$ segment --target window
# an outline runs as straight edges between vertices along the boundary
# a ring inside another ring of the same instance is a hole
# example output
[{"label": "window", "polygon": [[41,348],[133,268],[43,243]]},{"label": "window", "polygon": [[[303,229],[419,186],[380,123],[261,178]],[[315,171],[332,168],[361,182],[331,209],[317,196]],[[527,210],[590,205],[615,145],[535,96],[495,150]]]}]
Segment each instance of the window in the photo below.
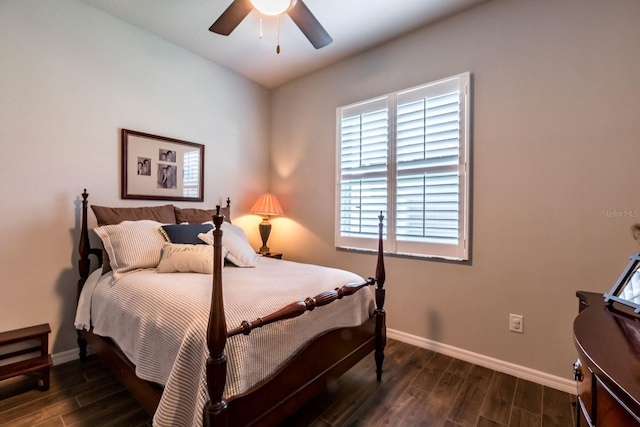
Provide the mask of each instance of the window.
[{"label": "window", "polygon": [[357,249],[377,249],[378,217],[381,211],[385,218],[385,250],[392,253],[462,260],[468,259],[469,177],[468,152],[468,122],[470,73],[464,73],[456,76],[345,107],[337,108],[338,173],[336,182],[337,212],[336,246]]}]

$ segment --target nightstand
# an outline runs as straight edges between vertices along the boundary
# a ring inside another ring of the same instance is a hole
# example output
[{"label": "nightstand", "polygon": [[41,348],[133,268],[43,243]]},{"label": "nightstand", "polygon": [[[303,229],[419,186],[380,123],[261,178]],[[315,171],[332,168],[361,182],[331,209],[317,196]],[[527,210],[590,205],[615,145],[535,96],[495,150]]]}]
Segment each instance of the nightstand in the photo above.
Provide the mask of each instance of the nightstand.
[{"label": "nightstand", "polygon": [[268,258],[282,259],[283,254],[281,253],[262,253],[261,255]]}]

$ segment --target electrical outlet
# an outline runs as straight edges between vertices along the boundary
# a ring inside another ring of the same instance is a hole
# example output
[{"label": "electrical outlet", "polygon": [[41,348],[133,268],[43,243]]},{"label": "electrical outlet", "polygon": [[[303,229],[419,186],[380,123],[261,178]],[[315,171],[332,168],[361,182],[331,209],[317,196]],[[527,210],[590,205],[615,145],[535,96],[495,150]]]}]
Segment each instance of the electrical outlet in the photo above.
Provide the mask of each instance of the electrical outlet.
[{"label": "electrical outlet", "polygon": [[523,316],[521,315],[514,314],[510,314],[509,321],[509,330],[515,332],[519,333],[523,333]]}]

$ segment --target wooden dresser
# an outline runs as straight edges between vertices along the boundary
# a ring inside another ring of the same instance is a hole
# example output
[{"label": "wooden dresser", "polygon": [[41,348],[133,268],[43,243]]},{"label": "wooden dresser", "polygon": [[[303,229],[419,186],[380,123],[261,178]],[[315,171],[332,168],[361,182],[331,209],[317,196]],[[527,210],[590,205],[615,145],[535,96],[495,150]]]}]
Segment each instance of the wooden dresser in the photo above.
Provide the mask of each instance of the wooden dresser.
[{"label": "wooden dresser", "polygon": [[640,426],[640,319],[630,308],[616,304],[612,307],[605,303],[602,294],[578,291],[576,296],[580,299],[579,313],[574,322],[574,340],[580,357],[574,366],[574,373],[577,383],[578,404],[577,425],[581,427],[588,426],[607,427]]}]

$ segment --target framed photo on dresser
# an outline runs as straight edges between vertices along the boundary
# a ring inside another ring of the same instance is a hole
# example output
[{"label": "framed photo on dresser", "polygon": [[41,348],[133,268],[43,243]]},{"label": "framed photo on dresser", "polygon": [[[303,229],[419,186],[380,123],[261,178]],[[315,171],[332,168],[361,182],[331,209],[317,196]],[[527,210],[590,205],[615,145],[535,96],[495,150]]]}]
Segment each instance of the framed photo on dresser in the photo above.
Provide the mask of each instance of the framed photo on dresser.
[{"label": "framed photo on dresser", "polygon": [[203,202],[204,198],[204,145],[180,140],[126,129],[122,129],[121,134],[122,143],[121,160],[121,199],[135,199]]},{"label": "framed photo on dresser", "polygon": [[611,303],[616,302],[633,308],[636,314],[640,313],[640,252],[630,255],[630,260],[627,266],[609,293],[604,293],[605,302]]}]

